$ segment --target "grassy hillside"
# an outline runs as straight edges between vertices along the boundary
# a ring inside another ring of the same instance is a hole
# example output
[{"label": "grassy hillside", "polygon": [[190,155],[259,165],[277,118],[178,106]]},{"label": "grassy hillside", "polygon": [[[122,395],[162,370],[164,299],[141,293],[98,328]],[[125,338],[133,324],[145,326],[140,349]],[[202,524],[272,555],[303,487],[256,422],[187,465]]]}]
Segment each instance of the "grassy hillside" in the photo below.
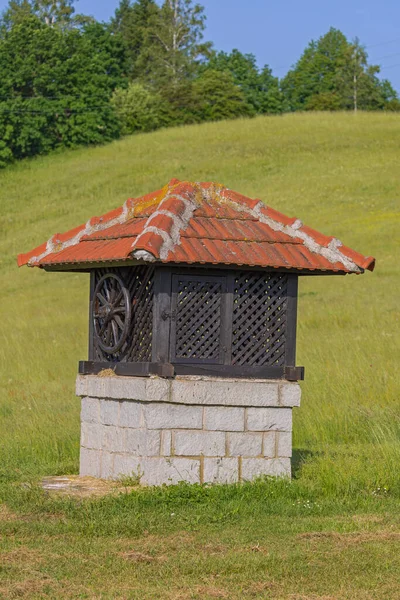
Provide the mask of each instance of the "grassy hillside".
[{"label": "grassy hillside", "polygon": [[[269,205],[327,234],[333,234],[354,249],[377,258],[376,272],[360,276],[303,278],[300,283],[298,347],[298,364],[306,367],[302,406],[294,415],[295,481],[282,495],[282,503],[264,510],[281,514],[282,546],[276,552],[293,554],[293,567],[283,587],[237,593],[238,580],[226,573],[220,597],[203,590],[196,595],[159,595],[156,590],[120,597],[145,598],[194,598],[223,597],[319,598],[323,596],[286,596],[299,590],[298,570],[308,559],[297,555],[296,544],[287,546],[291,527],[283,516],[304,515],[307,499],[312,498],[314,510],[329,513],[331,504],[350,503],[354,510],[386,511],[400,494],[399,316],[400,118],[394,114],[297,114],[172,129],[128,138],[104,147],[55,155],[21,164],[0,173],[0,281],[1,285],[0,374],[0,491],[9,502],[27,511],[38,505],[44,511],[56,510],[36,495],[29,498],[10,482],[34,480],[40,475],[77,472],[79,443],[79,404],[73,393],[78,360],[87,356],[88,275],[58,274],[16,267],[15,254],[31,249],[57,232],[61,232],[121,204],[127,198],[157,189],[172,178],[216,181],[247,195],[263,199]],[[222,508],[216,536],[226,537],[233,527],[256,534],[266,496],[259,494],[242,515],[243,499],[230,500],[229,511]],[[365,598],[362,582],[347,572],[352,553],[348,546],[331,592],[338,598]],[[91,531],[103,534],[100,519],[118,518],[116,505],[111,503],[90,510]],[[201,511],[182,509],[178,530],[187,530],[202,522]],[[208,563],[193,565],[197,551],[194,545],[186,576],[194,570],[208,578]],[[374,598],[394,597],[394,576],[388,570],[386,586]],[[251,555],[250,563],[233,560],[233,572],[247,563],[256,574],[259,554]],[[269,566],[277,582],[286,577],[278,559]],[[320,584],[302,586],[303,593],[322,593],[324,578],[322,570]],[[382,538],[371,554],[391,551],[391,540]],[[144,581],[160,567],[158,563],[139,569]],[[334,527],[329,517],[324,525],[318,519],[300,529]],[[167,502],[167,514],[159,507],[160,528],[172,511],[164,495],[159,504]],[[113,531],[119,540],[128,518],[123,509],[120,523]],[[75,509],[60,505],[57,510],[71,516]],[[67,597],[117,597],[117,592],[108,596],[78,594]],[[143,515],[158,503],[157,497],[142,509]],[[147,529],[158,528],[148,512]],[[371,566],[376,581],[380,580],[379,566]],[[251,534],[244,534],[241,543],[252,544]],[[347,578],[349,587],[339,592],[339,583]],[[78,518],[77,532],[88,533]],[[204,501],[215,508],[216,500],[208,497]],[[322,556],[326,550],[326,540],[320,540]],[[362,551],[354,568],[364,560]],[[61,596],[54,588],[49,597]],[[376,527],[369,522],[356,527]],[[185,559],[175,555],[178,565]]]}]

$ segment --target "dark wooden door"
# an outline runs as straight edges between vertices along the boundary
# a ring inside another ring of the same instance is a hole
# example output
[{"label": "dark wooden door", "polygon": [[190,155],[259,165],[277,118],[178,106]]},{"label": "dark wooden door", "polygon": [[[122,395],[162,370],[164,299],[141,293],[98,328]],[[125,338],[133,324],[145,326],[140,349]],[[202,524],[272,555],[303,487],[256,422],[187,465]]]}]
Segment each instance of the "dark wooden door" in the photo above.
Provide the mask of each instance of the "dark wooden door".
[{"label": "dark wooden door", "polygon": [[227,348],[225,343],[226,325],[227,277],[223,276],[191,275],[172,274],[172,295],[170,341],[170,362],[175,363],[208,364],[224,364]]}]

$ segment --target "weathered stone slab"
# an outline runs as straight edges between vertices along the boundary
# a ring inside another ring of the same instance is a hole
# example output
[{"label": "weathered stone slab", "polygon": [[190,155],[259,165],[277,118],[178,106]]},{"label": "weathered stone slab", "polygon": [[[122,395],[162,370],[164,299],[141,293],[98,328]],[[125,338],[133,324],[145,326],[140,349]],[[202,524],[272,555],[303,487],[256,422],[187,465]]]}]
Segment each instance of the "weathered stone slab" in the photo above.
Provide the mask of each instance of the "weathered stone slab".
[{"label": "weathered stone slab", "polygon": [[204,420],[204,428],[208,430],[231,431],[244,431],[244,408],[240,407],[207,406],[204,410],[205,411]]},{"label": "weathered stone slab", "polygon": [[81,401],[81,421],[89,423],[100,423],[100,402],[98,398],[83,397]]},{"label": "weathered stone slab", "polygon": [[263,453],[264,457],[269,458],[273,458],[277,456],[276,449],[276,437],[277,433],[274,431],[268,431],[263,434]]},{"label": "weathered stone slab", "polygon": [[202,407],[194,406],[186,406],[163,403],[150,403],[143,406],[143,410],[145,426],[150,429],[202,429],[203,411]]},{"label": "weathered stone slab", "polygon": [[250,457],[261,456],[262,452],[263,433],[249,433],[227,433],[228,443],[228,454],[231,456],[245,456]]},{"label": "weathered stone slab", "polygon": [[294,382],[292,383],[284,382],[279,385],[279,405],[286,407],[299,407],[301,398],[301,388],[299,384]]},{"label": "weathered stone slab", "polygon": [[276,432],[277,440],[277,457],[292,457],[292,432]]},{"label": "weathered stone slab", "polygon": [[250,431],[266,431],[270,430],[279,431],[292,431],[292,412],[290,408],[256,408],[250,407],[247,412],[247,429]]},{"label": "weathered stone slab", "polygon": [[80,475],[85,476],[90,476],[100,478],[101,476],[101,450],[89,449],[81,446],[80,453]]},{"label": "weathered stone slab", "polygon": [[119,425],[122,427],[136,428],[140,428],[144,423],[142,420],[142,403],[133,401],[124,401],[120,403]]},{"label": "weathered stone slab", "polygon": [[125,433],[126,437],[125,449],[127,453],[136,456],[159,456],[160,452],[161,432],[156,430],[149,430],[127,429]]},{"label": "weathered stone slab", "polygon": [[110,400],[100,399],[100,420],[102,424],[107,425],[111,425],[118,426],[119,424],[120,402],[114,400]]},{"label": "weathered stone slab", "polygon": [[234,379],[212,378],[178,377],[170,382],[171,386],[170,401],[178,403],[203,405],[230,406],[279,406],[278,389],[278,382],[274,381],[269,381]]},{"label": "weathered stone slab", "polygon": [[198,456],[202,455],[209,456],[225,456],[225,432],[213,432],[203,431],[199,432],[193,431],[177,431],[174,435],[174,451],[175,455],[186,456]]},{"label": "weathered stone slab", "polygon": [[78,375],[76,382],[76,396],[86,396],[124,400],[169,401],[170,384],[169,380],[160,378],[144,377],[124,377],[118,376],[108,377],[104,377],[93,375]]},{"label": "weathered stone slab", "polygon": [[176,484],[181,481],[185,481],[191,483],[200,483],[200,460],[184,458],[140,458],[127,455],[115,455],[114,460],[114,477],[117,478],[123,476],[137,478],[141,484],[149,485]]},{"label": "weathered stone slab", "polygon": [[100,424],[83,422],[81,425],[81,446],[92,449],[102,449],[103,443],[103,436],[102,427]]},{"label": "weathered stone slab", "polygon": [[126,430],[115,426],[103,426],[102,433],[102,448],[111,452],[126,452]]},{"label": "weathered stone slab", "polygon": [[238,458],[204,458],[204,466],[203,477],[204,483],[235,483],[239,481]]}]

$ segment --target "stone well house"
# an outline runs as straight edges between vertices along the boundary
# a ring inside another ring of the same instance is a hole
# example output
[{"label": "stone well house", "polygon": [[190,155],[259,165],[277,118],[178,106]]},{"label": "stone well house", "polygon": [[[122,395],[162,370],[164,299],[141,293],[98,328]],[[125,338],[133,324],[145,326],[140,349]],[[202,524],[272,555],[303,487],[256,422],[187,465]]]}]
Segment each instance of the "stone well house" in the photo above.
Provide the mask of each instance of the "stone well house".
[{"label": "stone well house", "polygon": [[300,381],[305,371],[295,363],[298,277],[302,276],[359,274],[374,268],[374,259],[355,252],[332,237],[326,236],[263,204],[215,183],[192,183],[173,180],[162,189],[142,197],[127,200],[123,206],[66,233],[53,235],[44,245],[18,257],[18,263],[54,271],[82,271],[90,273],[89,360],[80,361],[76,392],[82,399],[80,474],[106,478],[135,475],[142,483],[152,485],[179,482],[236,482],[262,475],[290,475],[292,447],[292,408],[300,406]]}]

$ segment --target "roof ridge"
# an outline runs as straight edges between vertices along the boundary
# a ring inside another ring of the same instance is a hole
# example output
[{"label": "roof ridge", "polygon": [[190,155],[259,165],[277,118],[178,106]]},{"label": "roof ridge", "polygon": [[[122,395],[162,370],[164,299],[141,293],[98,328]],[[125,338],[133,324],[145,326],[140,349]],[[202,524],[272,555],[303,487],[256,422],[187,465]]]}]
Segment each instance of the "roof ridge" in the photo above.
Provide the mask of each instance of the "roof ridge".
[{"label": "roof ridge", "polygon": [[291,237],[297,237],[303,240],[304,246],[313,253],[319,254],[333,264],[336,262],[341,262],[345,268],[354,272],[359,273],[363,271],[355,262],[341,253],[338,249],[343,244],[340,240],[333,238],[327,247],[324,247],[308,234],[300,229],[303,225],[302,221],[298,219],[291,225],[281,223],[264,214],[263,210],[266,210],[266,205],[259,199],[257,204],[252,208],[246,204],[238,203],[230,198],[229,201],[234,204],[237,210],[246,212],[252,215],[261,222],[267,225],[276,231],[287,234]]},{"label": "roof ridge", "polygon": [[[188,224],[194,213],[200,204],[197,197],[197,193],[202,191],[201,185],[196,183],[192,184],[188,182],[178,182],[166,195],[160,203],[158,209],[147,219],[142,232],[135,240],[132,245],[132,256],[137,259],[153,262],[158,258],[161,260],[165,260],[170,252],[176,245],[180,244],[180,233],[187,228]],[[161,225],[162,217],[166,216],[171,220],[169,231],[163,229],[155,224],[151,225],[151,221],[158,221]],[[170,210],[171,200],[178,200],[183,206],[178,207],[177,212]],[[162,238],[161,244],[151,240],[151,233]],[[179,189],[180,193],[176,193]]]}]

